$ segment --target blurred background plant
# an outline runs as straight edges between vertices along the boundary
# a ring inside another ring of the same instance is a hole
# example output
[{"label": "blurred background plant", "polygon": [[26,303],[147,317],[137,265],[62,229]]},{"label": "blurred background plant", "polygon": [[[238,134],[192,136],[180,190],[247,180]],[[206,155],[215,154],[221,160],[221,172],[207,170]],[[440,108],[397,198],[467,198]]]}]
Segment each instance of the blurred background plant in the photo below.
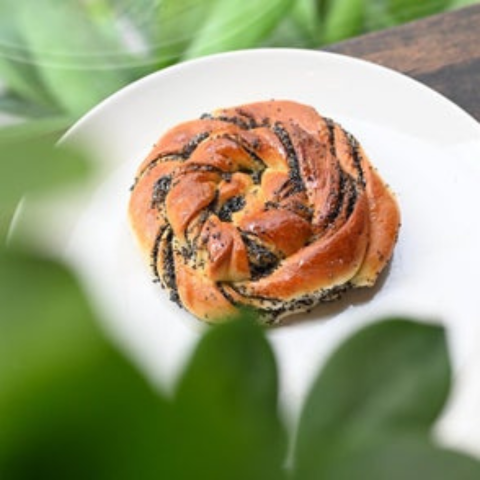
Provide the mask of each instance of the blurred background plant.
[{"label": "blurred background plant", "polygon": [[476,460],[435,446],[431,431],[447,400],[450,387],[450,366],[443,328],[399,319],[388,320],[359,332],[338,349],[318,375],[302,411],[298,430],[287,431],[278,401],[277,366],[264,332],[249,318],[211,329],[200,341],[172,396],[166,395],[158,385],[152,385],[107,338],[73,274],[65,266],[36,252],[33,238],[20,245],[6,241],[11,220],[20,199],[26,195],[40,195],[87,178],[92,166],[81,152],[54,148],[55,141],[77,118],[108,95],[141,76],[178,62],[211,53],[249,47],[278,46],[315,48],[368,31],[392,26],[423,16],[475,2],[470,0],[265,0],[261,2],[250,0],[2,0],[0,4],[0,110],[7,125],[0,130],[0,472],[1,480],[65,479],[100,480],[196,479],[393,480],[438,479],[479,480],[480,466]]},{"label": "blurred background plant", "polygon": [[0,111],[26,119],[57,117],[77,118],[114,91],[142,76],[173,64],[207,54],[245,48],[264,47],[283,47],[316,48],[370,31],[390,27],[425,16],[479,2],[478,0],[289,0],[145,0],[1,0],[0,5],[0,80],[5,86],[0,98]]}]

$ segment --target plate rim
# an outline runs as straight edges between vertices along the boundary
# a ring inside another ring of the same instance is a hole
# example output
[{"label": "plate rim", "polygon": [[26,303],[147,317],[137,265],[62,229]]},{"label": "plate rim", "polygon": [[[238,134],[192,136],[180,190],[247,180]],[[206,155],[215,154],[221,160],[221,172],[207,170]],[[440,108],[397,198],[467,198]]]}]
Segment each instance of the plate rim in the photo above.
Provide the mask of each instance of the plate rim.
[{"label": "plate rim", "polygon": [[422,94],[427,95],[437,102],[441,102],[446,108],[453,109],[457,115],[461,116],[480,137],[480,123],[467,111],[446,96],[429,86],[403,72],[384,66],[368,60],[344,54],[321,50],[297,48],[251,48],[212,54],[178,63],[151,73],[132,82],[108,96],[78,119],[64,134],[58,142],[60,144],[68,143],[83,127],[87,123],[104,109],[107,105],[120,99],[141,88],[146,84],[158,78],[162,78],[181,71],[194,68],[198,65],[206,64],[220,60],[252,56],[262,56],[269,55],[273,56],[292,55],[316,57],[340,63],[344,62],[385,75],[395,78],[399,78],[407,84],[420,90]]}]

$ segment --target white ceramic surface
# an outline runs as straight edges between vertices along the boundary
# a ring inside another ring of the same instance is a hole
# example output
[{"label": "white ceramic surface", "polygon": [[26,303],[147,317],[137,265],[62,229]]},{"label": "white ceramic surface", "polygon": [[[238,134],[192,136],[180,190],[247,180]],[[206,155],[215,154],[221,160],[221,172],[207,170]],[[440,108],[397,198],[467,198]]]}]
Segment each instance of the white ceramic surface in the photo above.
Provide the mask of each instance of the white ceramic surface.
[{"label": "white ceramic surface", "polygon": [[[398,73],[358,60],[332,54],[295,50],[255,50],[213,56],[187,63],[156,73],[122,90],[86,115],[67,135],[66,142],[87,142],[100,167],[97,179],[76,203],[55,211],[43,233],[51,247],[77,269],[112,335],[123,345],[151,377],[171,386],[203,326],[168,301],[166,294],[151,282],[150,272],[142,260],[127,226],[126,207],[135,170],[160,134],[173,125],[216,108],[267,99],[291,99],[310,104],[320,112],[340,122],[360,140],[376,167],[398,196],[403,223],[393,262],[374,290],[349,293],[341,302],[321,307],[288,326],[272,330],[268,334],[279,362],[282,401],[289,414],[294,417],[321,362],[342,338],[365,323],[388,314],[419,315],[429,321],[441,320],[447,326],[456,374],[456,390],[451,404],[437,431],[446,443],[480,452],[480,372],[480,310],[476,276],[480,269],[480,232],[477,210],[480,200],[480,125],[455,105],[424,86]],[[22,212],[23,223],[32,225],[36,209],[27,205]]]}]

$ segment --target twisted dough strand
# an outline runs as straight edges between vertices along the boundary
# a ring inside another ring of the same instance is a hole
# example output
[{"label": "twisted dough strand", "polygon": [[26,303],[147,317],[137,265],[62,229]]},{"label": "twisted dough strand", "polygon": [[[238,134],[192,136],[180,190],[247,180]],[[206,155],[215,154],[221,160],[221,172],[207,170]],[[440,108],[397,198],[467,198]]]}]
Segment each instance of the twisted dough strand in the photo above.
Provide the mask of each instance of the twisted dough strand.
[{"label": "twisted dough strand", "polygon": [[239,305],[257,308],[265,322],[273,322],[288,314],[309,309],[320,302],[330,300],[349,288],[372,286],[392,255],[400,224],[400,215],[394,196],[373,168],[358,141],[335,122],[318,114],[313,108],[290,101],[267,101],[221,110],[175,127],[162,136],[155,147],[139,168],[129,204],[130,221],[141,248],[149,258],[155,278],[170,292],[170,298],[201,319],[211,322],[236,314]]}]

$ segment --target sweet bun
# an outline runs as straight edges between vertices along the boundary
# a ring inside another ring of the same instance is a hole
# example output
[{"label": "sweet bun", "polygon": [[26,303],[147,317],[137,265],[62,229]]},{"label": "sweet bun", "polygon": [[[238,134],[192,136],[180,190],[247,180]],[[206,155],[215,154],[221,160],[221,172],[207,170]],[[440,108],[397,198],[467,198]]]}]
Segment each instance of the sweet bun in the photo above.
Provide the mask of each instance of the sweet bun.
[{"label": "sweet bun", "polygon": [[138,170],[129,205],[130,222],[139,244],[151,265],[154,277],[169,291],[171,299],[204,321],[215,322],[236,314],[242,306],[255,307],[264,323],[274,323],[286,315],[310,309],[319,303],[337,298],[348,289],[373,285],[391,257],[400,226],[399,208],[393,194],[370,163],[358,141],[333,120],[321,116],[311,107],[290,101],[266,101],[219,110],[175,127],[163,135]]}]

